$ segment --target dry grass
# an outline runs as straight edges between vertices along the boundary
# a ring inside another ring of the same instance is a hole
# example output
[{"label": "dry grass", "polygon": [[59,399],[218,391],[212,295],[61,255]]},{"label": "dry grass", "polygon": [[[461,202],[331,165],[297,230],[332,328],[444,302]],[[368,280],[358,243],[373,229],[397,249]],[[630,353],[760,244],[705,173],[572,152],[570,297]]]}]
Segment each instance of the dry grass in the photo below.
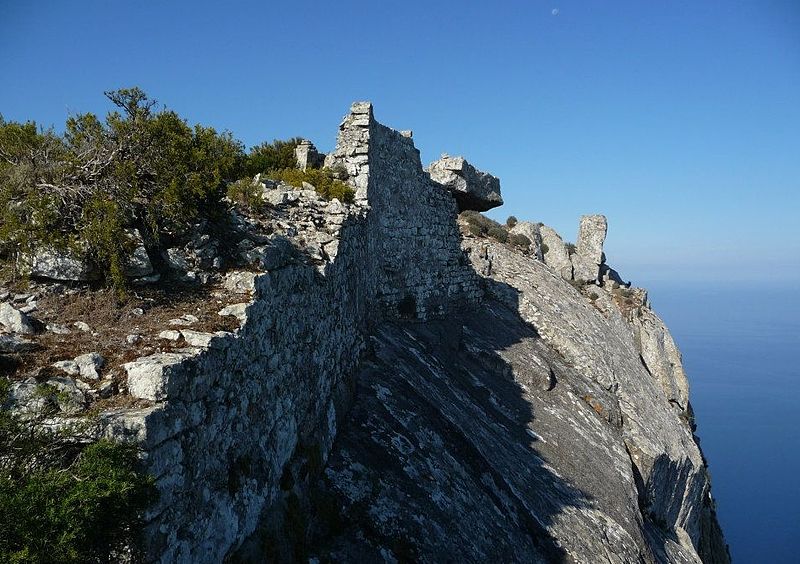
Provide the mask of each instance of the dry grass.
[{"label": "dry grass", "polygon": [[[110,375],[120,390],[125,388],[125,375],[121,365],[140,357],[185,346],[182,342],[167,341],[157,336],[163,330],[184,328],[200,331],[233,331],[240,326],[236,318],[219,316],[217,312],[229,302],[221,299],[222,294],[215,287],[154,287],[135,291],[124,301],[120,301],[110,289],[85,289],[63,294],[49,294],[37,300],[38,309],[30,315],[45,325],[56,324],[69,328],[70,334],[57,334],[51,331],[45,331],[33,337],[39,346],[38,350],[14,355],[3,355],[0,364],[0,374],[18,380],[33,376],[39,379],[64,374],[51,367],[54,362],[71,359],[84,353],[97,352],[105,358],[105,365],[100,369],[101,381],[87,383],[96,388],[103,379]],[[91,410],[119,407],[140,407],[142,403],[124,394],[116,394],[109,398],[99,400],[92,405]],[[197,316],[198,321],[187,326],[170,325],[170,321],[186,314]],[[77,321],[90,325],[91,331],[83,331],[73,326]],[[128,343],[127,336],[133,334],[142,336],[137,343]]]}]

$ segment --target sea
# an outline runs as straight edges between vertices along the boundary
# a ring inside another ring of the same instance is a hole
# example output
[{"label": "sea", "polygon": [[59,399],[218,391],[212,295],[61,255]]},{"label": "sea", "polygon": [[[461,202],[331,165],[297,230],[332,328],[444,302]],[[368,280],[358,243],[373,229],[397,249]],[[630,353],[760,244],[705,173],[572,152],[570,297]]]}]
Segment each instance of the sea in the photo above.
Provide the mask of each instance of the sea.
[{"label": "sea", "polygon": [[664,319],[681,351],[690,383],[690,400],[694,408],[701,446],[708,461],[718,516],[735,563],[800,563],[800,284],[783,283],[669,284],[653,282],[647,285],[654,310]]}]

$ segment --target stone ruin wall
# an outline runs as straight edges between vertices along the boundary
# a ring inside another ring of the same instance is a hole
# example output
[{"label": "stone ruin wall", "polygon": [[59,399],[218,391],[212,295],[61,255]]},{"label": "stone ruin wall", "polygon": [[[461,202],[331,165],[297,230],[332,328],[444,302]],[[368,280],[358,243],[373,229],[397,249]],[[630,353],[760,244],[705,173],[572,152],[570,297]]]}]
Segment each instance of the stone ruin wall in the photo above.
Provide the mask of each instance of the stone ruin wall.
[{"label": "stone ruin wall", "polygon": [[293,264],[254,277],[254,299],[246,311],[247,319],[237,335],[213,339],[202,353],[158,355],[157,383],[148,387],[139,386],[136,393],[156,403],[151,409],[107,414],[110,435],[144,441],[149,471],[156,477],[161,500],[147,513],[147,560],[166,562],[220,561],[256,529],[263,510],[281,498],[281,478],[310,457],[326,458],[347,403],[351,374],[365,347],[365,304],[363,264],[366,252],[363,222],[354,221],[341,230],[337,257],[322,273],[312,266]]},{"label": "stone ruin wall", "polygon": [[373,318],[398,317],[422,320],[447,314],[452,308],[477,302],[482,294],[477,277],[461,248],[461,236],[456,222],[457,208],[455,199],[443,186],[433,181],[423,169],[419,152],[414,146],[410,132],[395,131],[377,122],[373,116],[371,103],[354,103],[351,112],[342,122],[336,150],[326,158],[326,166],[345,168],[357,189],[356,198],[368,206],[369,242],[369,265],[371,285],[371,308]]},{"label": "stone ruin wall", "polygon": [[146,513],[146,561],[173,562],[220,561],[254,532],[262,518],[290,494],[303,488],[304,467],[313,459],[324,462],[333,443],[339,418],[345,413],[352,384],[351,376],[365,349],[368,323],[397,316],[420,319],[446,314],[451,308],[474,302],[482,296],[477,277],[461,249],[454,198],[425,174],[411,138],[375,122],[370,105],[356,103],[340,127],[336,151],[325,164],[345,166],[358,197],[337,238],[337,251],[324,268],[292,263],[251,278],[254,292],[239,333],[213,338],[204,350],[188,349],[183,353],[165,353],[142,359],[141,372],[135,379],[129,369],[129,386],[134,396],[154,402],[148,409],[110,411],[101,417],[105,435],[141,442],[146,449],[148,470],[156,477],[161,500]]}]

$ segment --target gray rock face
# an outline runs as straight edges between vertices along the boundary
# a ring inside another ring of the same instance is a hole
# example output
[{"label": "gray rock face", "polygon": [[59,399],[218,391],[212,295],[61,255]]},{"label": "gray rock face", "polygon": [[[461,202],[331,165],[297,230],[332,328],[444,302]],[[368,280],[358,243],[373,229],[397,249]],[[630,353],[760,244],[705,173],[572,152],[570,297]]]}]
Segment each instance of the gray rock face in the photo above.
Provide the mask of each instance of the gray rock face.
[{"label": "gray rock face", "polygon": [[[640,360],[641,345],[635,340],[635,329],[616,307],[603,307],[602,303],[592,303],[550,271],[535,261],[523,262],[503,245],[490,244],[488,252],[472,254],[477,267],[492,273],[488,286],[492,295],[509,306],[515,306],[522,318],[533,325],[542,339],[587,381],[594,382],[613,394],[614,400],[600,407],[605,411],[616,402],[621,418],[620,436],[636,474],[639,497],[644,505],[643,520],[652,522],[646,531],[652,549],[653,523],[667,524],[681,549],[676,553],[668,542],[664,547],[667,561],[697,561],[698,553],[707,541],[718,547],[724,544],[714,531],[718,531],[711,498],[708,473],[688,422],[676,414],[660,378],[650,374]],[[668,394],[680,395],[680,376],[673,374],[671,378],[677,390]],[[596,302],[611,301],[603,290]],[[480,265],[486,261],[492,262],[490,269]],[[727,561],[727,553],[723,552],[719,561]],[[705,534],[713,535],[711,539],[704,538]]]},{"label": "gray rock face", "polygon": [[477,169],[460,156],[454,157],[443,155],[440,159],[430,164],[428,168],[428,172],[432,180],[445,186],[454,196],[458,204],[459,211],[469,210],[484,211],[500,206],[503,202],[500,192],[500,183],[498,178]]},{"label": "gray rock face", "polygon": [[576,247],[576,252],[572,259],[574,270],[573,276],[575,280],[597,282],[599,278],[600,266],[603,262],[603,245],[607,232],[607,221],[604,215],[586,215],[581,217],[580,225]]},{"label": "gray rock face", "polygon": [[526,221],[519,221],[510,229],[510,233],[523,235],[529,239],[531,243],[529,249],[529,254],[539,261],[544,261],[544,255],[542,245],[543,240],[539,224]]},{"label": "gray rock face", "polygon": [[97,380],[100,376],[97,370],[102,367],[104,363],[103,357],[98,352],[92,352],[75,357],[74,361],[79,369],[79,373],[81,378],[89,380]]},{"label": "gray rock face", "polygon": [[[338,438],[324,474],[323,491],[340,509],[334,535],[321,532],[312,544],[318,556],[329,555],[335,561],[381,561],[381,554],[400,560],[411,554],[416,561],[523,562],[594,562],[597,554],[606,554],[610,562],[655,562],[646,539],[646,526],[638,510],[636,485],[618,425],[619,411],[612,394],[568,365],[513,310],[495,301],[461,318],[421,325],[384,325],[374,339],[376,354],[358,378],[357,400]],[[600,413],[581,397],[592,396],[606,408]],[[391,541],[402,537],[403,545]],[[551,390],[551,377],[558,383]]]},{"label": "gray rock face", "polygon": [[43,248],[38,250],[29,260],[29,272],[31,276],[63,281],[89,281],[97,278],[97,273],[93,272],[87,262],[67,251]]},{"label": "gray rock face", "polygon": [[36,331],[29,317],[24,313],[15,308],[10,303],[0,303],[0,324],[8,331],[13,333],[28,334],[32,334]]},{"label": "gray rock face", "polygon": [[133,248],[132,252],[128,258],[124,269],[124,273],[127,277],[134,278],[146,277],[153,273],[153,267],[138,230],[132,230],[129,234]]},{"label": "gray rock face", "polygon": [[543,249],[543,256],[545,264],[551,268],[561,276],[564,280],[572,280],[573,268],[570,255],[564,242],[558,233],[548,226],[543,225],[540,227]]},{"label": "gray rock face", "polygon": [[659,381],[668,400],[685,413],[689,408],[689,386],[687,377],[683,368],[681,355],[669,331],[661,319],[650,308],[641,308],[638,315],[631,318],[631,322],[634,328],[636,340],[642,359],[650,373]]}]

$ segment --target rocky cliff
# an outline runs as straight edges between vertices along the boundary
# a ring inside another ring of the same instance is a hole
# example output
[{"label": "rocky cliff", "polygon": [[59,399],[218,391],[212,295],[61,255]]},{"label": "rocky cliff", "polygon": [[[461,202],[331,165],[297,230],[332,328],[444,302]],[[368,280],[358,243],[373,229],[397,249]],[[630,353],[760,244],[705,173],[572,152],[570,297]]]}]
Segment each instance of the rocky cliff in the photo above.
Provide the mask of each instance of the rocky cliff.
[{"label": "rocky cliff", "polygon": [[[226,331],[196,331],[181,325],[160,335],[180,345],[126,357],[118,393],[131,399],[81,422],[81,433],[137,442],[145,448],[145,468],[156,477],[161,500],[146,512],[145,560],[155,562],[285,561],[302,560],[360,562],[437,561],[582,562],[729,562],[728,553],[714,511],[707,468],[695,436],[687,381],[678,351],[666,327],[650,307],[644,290],[632,288],[606,262],[603,247],[607,226],[604,216],[583,216],[574,248],[544,224],[522,221],[510,231],[528,243],[521,245],[471,234],[458,211],[490,209],[502,203],[499,180],[458,157],[444,157],[424,170],[410,132],[397,132],[375,121],[371,103],[356,103],[340,125],[336,148],[323,161],[356,190],[356,203],[325,202],[312,190],[293,190],[265,179],[255,179],[270,212],[259,220],[237,217],[244,233],[237,244],[250,268],[227,273],[213,296],[221,315],[236,317],[239,326]],[[5,303],[0,321],[11,333],[1,342],[25,346],[25,313]],[[307,141],[297,148],[302,167],[317,166],[323,157]],[[11,390],[17,409],[28,408],[25,380]],[[47,424],[73,430],[76,420],[60,415]]]}]

